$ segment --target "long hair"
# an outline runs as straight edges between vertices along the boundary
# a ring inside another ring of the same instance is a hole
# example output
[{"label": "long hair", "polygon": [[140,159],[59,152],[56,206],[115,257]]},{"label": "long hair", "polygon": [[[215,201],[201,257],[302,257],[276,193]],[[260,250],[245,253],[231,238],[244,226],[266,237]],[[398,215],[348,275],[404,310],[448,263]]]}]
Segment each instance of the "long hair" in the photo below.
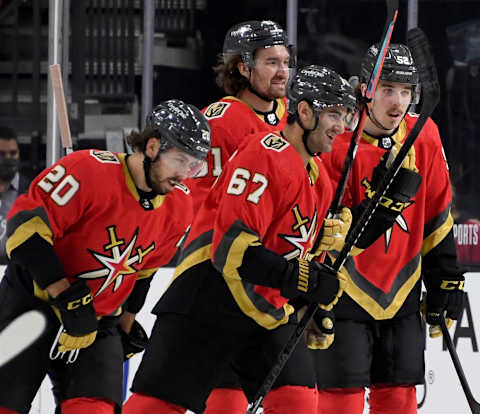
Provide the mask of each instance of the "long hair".
[{"label": "long hair", "polygon": [[240,55],[233,55],[229,57],[225,64],[223,55],[219,55],[218,58],[217,65],[212,68],[216,74],[216,84],[229,95],[236,96],[243,90],[249,86],[249,80],[242,75],[240,73],[237,66],[242,60]]}]

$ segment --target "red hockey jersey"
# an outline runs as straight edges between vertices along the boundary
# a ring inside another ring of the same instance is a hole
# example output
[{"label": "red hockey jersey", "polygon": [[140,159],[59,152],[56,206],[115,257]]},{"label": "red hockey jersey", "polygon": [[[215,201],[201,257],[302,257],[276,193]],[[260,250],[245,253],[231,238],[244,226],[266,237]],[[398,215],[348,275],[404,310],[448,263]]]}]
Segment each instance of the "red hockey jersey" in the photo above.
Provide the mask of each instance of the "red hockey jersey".
[{"label": "red hockey jersey", "polygon": [[[81,278],[86,281],[94,296],[94,305],[98,315],[108,315],[117,310],[127,298],[137,278],[149,277],[160,267],[167,264],[176,252],[180,240],[184,235],[193,218],[193,205],[187,187],[176,187],[169,195],[155,197],[151,202],[154,209],[147,210],[140,205],[138,192],[126,164],[126,155],[96,150],[77,151],[61,159],[56,164],[42,172],[32,183],[28,194],[20,196],[13,205],[8,218],[12,222],[13,232],[7,242],[7,254],[37,233],[52,245],[63,265],[70,283]],[[45,294],[37,289],[36,293],[41,297]],[[182,214],[177,214],[179,205],[182,209]]]},{"label": "red hockey jersey", "polygon": [[287,112],[285,98],[275,100],[272,112],[266,113],[259,113],[244,102],[233,96],[227,96],[203,109],[204,114],[208,121],[211,129],[211,150],[208,154],[201,172],[193,179],[185,180],[185,184],[190,188],[195,206],[199,206],[204,200],[213,183],[221,173],[224,165],[240,145],[247,135],[259,132],[272,132],[282,130],[286,123]]},{"label": "red hockey jersey", "polygon": [[[343,272],[347,274],[349,281],[346,293],[375,319],[388,319],[396,314],[421,276],[421,258],[441,242],[453,227],[453,220],[450,213],[451,203],[451,191],[448,169],[437,126],[429,119],[415,142],[416,165],[422,177],[422,182],[412,204],[403,210],[392,227],[361,254],[347,261]],[[364,133],[359,145],[343,201],[346,206],[351,207],[358,205],[365,197],[365,191],[371,179],[373,170],[386,150],[378,147],[378,141]],[[336,138],[331,154],[321,154],[333,182],[338,182],[351,137],[350,132]],[[417,115],[407,114],[392,138],[397,142],[403,142],[416,121]]]},{"label": "red hockey jersey", "polygon": [[262,133],[251,137],[248,142],[225,166],[225,170],[212,188],[197,214],[186,242],[181,261],[174,276],[179,278],[185,270],[211,258],[213,265],[223,276],[234,298],[241,310],[265,328],[272,329],[286,322],[294,309],[280,293],[278,289],[252,284],[242,279],[238,271],[247,247],[261,244],[289,260],[306,254],[310,251],[333,196],[333,191],[322,161],[318,158],[312,158],[306,170],[302,159],[293,147],[279,135],[274,133]]}]

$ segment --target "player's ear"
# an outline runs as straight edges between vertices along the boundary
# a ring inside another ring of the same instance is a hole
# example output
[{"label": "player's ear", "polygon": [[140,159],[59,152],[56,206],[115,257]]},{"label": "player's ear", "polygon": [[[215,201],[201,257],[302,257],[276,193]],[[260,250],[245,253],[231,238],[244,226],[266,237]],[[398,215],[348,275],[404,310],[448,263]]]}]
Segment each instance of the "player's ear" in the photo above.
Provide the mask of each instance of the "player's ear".
[{"label": "player's ear", "polygon": [[312,118],[313,116],[313,110],[308,102],[304,100],[303,100],[298,103],[297,109],[299,117],[303,124],[307,126]]},{"label": "player's ear", "polygon": [[159,139],[155,137],[152,137],[147,140],[147,143],[145,149],[145,154],[152,159],[156,158],[156,156],[158,152],[160,144]]},{"label": "player's ear", "polygon": [[242,61],[241,61],[237,63],[237,69],[238,69],[240,74],[246,78],[249,79],[250,77],[250,72],[248,66]]}]

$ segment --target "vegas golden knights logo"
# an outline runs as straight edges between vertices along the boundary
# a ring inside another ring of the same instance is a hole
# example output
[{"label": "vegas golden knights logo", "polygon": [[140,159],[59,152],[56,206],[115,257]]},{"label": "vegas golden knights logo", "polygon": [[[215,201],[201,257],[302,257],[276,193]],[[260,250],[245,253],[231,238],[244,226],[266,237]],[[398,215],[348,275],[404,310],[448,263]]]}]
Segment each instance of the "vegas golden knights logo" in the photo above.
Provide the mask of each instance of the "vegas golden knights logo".
[{"label": "vegas golden knights logo", "polygon": [[120,163],[118,159],[112,152],[108,151],[94,150],[90,150],[90,155],[92,156],[98,161],[102,163],[111,163],[118,164]]},{"label": "vegas golden knights logo", "polygon": [[286,141],[282,138],[274,134],[270,134],[263,138],[261,142],[262,144],[265,148],[274,150],[279,152],[285,149],[289,145],[287,141]]},{"label": "vegas golden knights logo", "polygon": [[219,118],[223,116],[226,110],[230,105],[230,103],[222,102],[215,102],[208,107],[204,114],[204,116],[208,119],[212,119]]}]

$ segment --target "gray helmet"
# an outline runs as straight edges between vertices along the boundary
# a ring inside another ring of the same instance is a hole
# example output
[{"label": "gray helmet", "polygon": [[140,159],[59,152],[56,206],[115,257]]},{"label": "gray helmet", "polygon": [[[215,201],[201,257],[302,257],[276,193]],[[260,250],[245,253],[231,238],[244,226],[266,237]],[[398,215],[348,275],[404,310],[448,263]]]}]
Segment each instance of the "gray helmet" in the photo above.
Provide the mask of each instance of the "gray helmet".
[{"label": "gray helmet", "polygon": [[237,24],[230,28],[225,37],[223,48],[224,63],[230,55],[240,55],[243,61],[249,68],[253,68],[254,64],[254,54],[257,49],[278,45],[284,45],[289,52],[290,56],[289,67],[295,67],[296,61],[296,55],[293,46],[288,45],[288,41],[287,34],[278,23],[268,20],[261,21],[249,21]]},{"label": "gray helmet", "polygon": [[[390,44],[386,53],[382,71],[380,75],[380,80],[410,84],[414,87],[412,89],[413,103],[418,103],[420,91],[419,80],[419,75],[409,48],[405,45],[401,44]],[[370,46],[361,63],[361,70],[360,81],[364,83],[368,82],[372,71],[376,62],[379,51],[379,43]]]},{"label": "gray helmet", "polygon": [[310,103],[315,111],[319,112],[330,106],[342,106],[352,113],[356,111],[356,99],[352,88],[348,81],[344,79],[337,73],[330,68],[314,65],[310,65],[299,70],[287,89],[288,105],[287,111],[293,115],[297,113],[297,108],[300,101],[304,100]]},{"label": "gray helmet", "polygon": [[168,146],[174,146],[180,149],[186,153],[198,159],[204,159],[207,155],[210,149],[210,128],[206,119],[199,109],[192,105],[176,99],[172,99],[161,103],[155,107],[146,119],[146,126],[150,127],[158,131],[160,141],[164,140]]}]

